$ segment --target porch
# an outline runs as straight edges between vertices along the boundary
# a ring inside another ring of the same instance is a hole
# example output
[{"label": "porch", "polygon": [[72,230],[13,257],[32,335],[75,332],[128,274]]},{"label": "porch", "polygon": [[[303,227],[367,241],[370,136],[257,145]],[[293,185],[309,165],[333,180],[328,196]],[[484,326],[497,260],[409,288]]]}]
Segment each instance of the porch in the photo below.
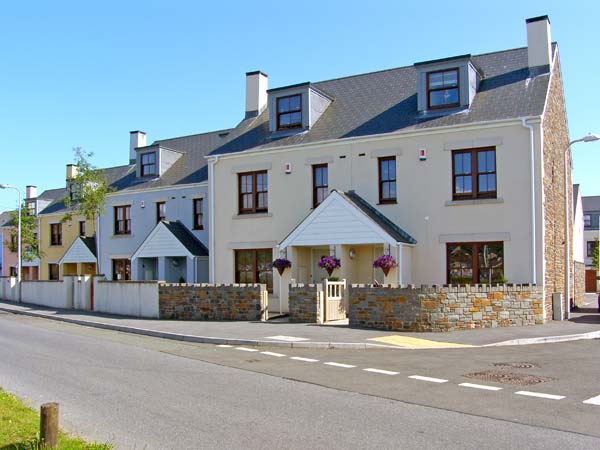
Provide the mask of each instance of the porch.
[{"label": "porch", "polygon": [[[310,284],[319,283],[328,278],[332,281],[345,280],[346,285],[355,284],[406,284],[412,281],[412,269],[411,264],[413,248],[417,243],[411,236],[377,210],[353,191],[345,193],[334,191],[296,227],[278,246],[279,254],[291,261],[291,270],[286,270],[281,277],[276,272],[276,283],[287,307],[289,299],[289,284]],[[385,275],[381,269],[373,266],[374,260],[383,255],[390,255],[397,265]],[[339,267],[335,268],[330,277],[324,268],[320,267],[319,263],[324,256],[331,256],[339,261]],[[342,289],[343,304],[347,307],[348,300]]]}]

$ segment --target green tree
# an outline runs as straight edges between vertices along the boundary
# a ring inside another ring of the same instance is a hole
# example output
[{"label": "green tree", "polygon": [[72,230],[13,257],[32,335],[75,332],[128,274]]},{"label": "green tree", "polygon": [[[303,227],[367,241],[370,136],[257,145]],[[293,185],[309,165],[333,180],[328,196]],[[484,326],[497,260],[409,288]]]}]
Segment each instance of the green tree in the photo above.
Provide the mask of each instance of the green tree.
[{"label": "green tree", "polygon": [[62,219],[63,222],[72,220],[74,215],[82,215],[88,220],[94,220],[102,211],[104,207],[106,194],[111,191],[107,178],[103,171],[95,167],[90,161],[93,156],[93,152],[86,152],[79,147],[74,149],[76,172],[74,178],[68,180],[68,191],[67,195],[63,200],[67,210]]},{"label": "green tree", "polygon": [[597,270],[600,270],[600,245],[598,241],[598,239],[596,239],[596,243],[594,251],[592,255],[592,263],[593,267]]},{"label": "green tree", "polygon": [[[21,256],[23,261],[32,261],[41,256],[39,249],[37,233],[38,222],[37,218],[30,210],[24,201],[21,208],[21,240],[22,244],[21,251]],[[12,226],[10,233],[10,240],[5,242],[11,252],[17,252],[18,246],[18,210],[11,211],[11,216],[7,224]]]}]

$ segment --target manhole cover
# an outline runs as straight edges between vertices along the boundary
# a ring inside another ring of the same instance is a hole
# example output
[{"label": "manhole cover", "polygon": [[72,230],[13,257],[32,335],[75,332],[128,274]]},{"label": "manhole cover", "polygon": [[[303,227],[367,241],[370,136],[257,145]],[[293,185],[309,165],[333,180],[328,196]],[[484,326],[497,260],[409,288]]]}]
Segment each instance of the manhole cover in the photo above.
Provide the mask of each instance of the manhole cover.
[{"label": "manhole cover", "polygon": [[496,363],[492,364],[496,367],[503,368],[514,368],[521,369],[538,368],[539,366],[533,363],[527,362],[499,362],[501,363]]},{"label": "manhole cover", "polygon": [[556,378],[528,375],[530,374],[522,374],[500,371],[489,370],[488,371],[477,372],[463,375],[468,378],[473,378],[485,381],[490,381],[494,382],[524,386],[534,385],[556,380],[554,379]]}]

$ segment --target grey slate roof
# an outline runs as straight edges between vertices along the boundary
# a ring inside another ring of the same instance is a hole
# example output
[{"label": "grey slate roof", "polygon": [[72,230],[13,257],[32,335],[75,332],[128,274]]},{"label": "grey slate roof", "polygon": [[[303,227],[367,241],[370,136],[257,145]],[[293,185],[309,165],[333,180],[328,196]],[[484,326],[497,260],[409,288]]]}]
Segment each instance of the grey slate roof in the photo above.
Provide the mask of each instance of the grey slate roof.
[{"label": "grey slate roof", "polygon": [[398,242],[409,244],[415,244],[418,242],[406,232],[380,212],[374,207],[356,193],[355,191],[351,190],[345,193],[336,190],[336,192],[344,197],[356,206],[383,229]]},{"label": "grey slate roof", "polygon": [[582,197],[582,201],[583,209],[584,213],[591,212],[600,212],[600,196],[589,196],[585,197]]},{"label": "grey slate roof", "polygon": [[502,51],[472,56],[473,63],[482,70],[484,76],[474,100],[470,108],[449,114],[435,114],[425,115],[417,111],[417,81],[415,66],[410,66],[319,82],[310,83],[335,98],[310,130],[278,139],[271,139],[269,129],[269,115],[268,108],[255,118],[242,121],[232,132],[229,141],[214,151],[215,155],[237,152],[252,149],[267,149],[275,147],[387,133],[403,130],[414,130],[541,115],[544,107],[549,80],[549,73],[530,77],[526,47]]},{"label": "grey slate roof", "polygon": [[96,241],[95,237],[79,237],[86,246],[94,256],[95,257],[97,257],[97,254]]},{"label": "grey slate roof", "polygon": [[59,188],[55,189],[49,189],[42,192],[37,198],[39,200],[55,200],[64,197],[66,193],[66,189],[62,188]]},{"label": "grey slate roof", "polygon": [[194,236],[192,232],[179,221],[163,221],[163,223],[167,228],[182,244],[193,256],[208,256],[209,253],[207,248]]}]

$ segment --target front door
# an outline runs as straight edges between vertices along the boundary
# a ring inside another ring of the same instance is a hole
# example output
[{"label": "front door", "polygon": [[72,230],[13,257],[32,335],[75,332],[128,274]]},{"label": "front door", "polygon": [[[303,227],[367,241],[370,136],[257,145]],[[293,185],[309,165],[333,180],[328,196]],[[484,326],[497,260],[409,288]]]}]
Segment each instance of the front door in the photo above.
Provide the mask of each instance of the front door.
[{"label": "front door", "polygon": [[596,291],[597,287],[596,272],[595,270],[586,270],[585,273],[585,291],[589,293],[597,292]]}]

